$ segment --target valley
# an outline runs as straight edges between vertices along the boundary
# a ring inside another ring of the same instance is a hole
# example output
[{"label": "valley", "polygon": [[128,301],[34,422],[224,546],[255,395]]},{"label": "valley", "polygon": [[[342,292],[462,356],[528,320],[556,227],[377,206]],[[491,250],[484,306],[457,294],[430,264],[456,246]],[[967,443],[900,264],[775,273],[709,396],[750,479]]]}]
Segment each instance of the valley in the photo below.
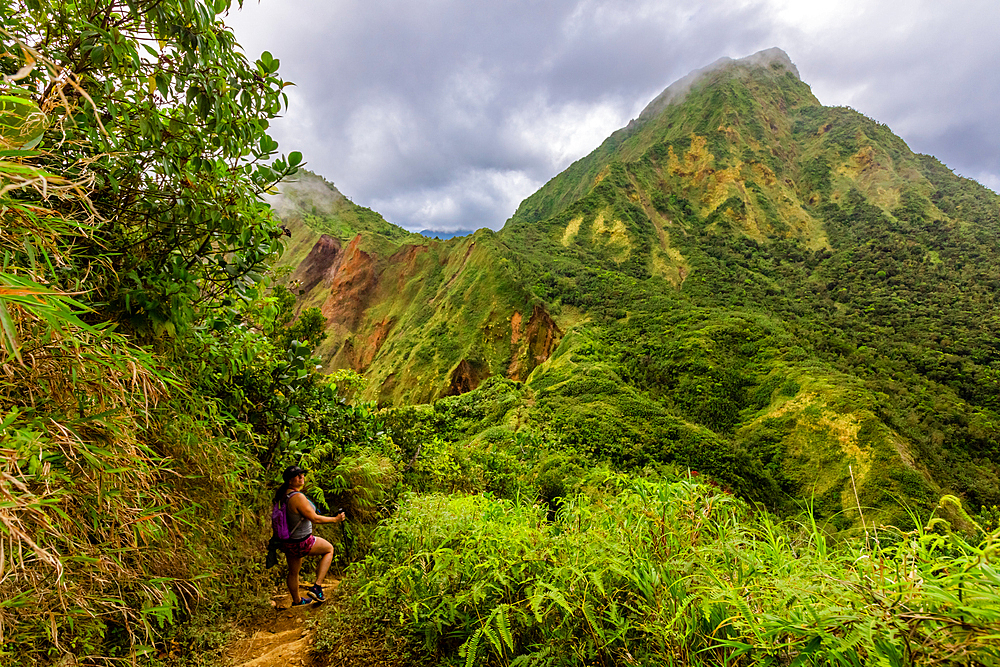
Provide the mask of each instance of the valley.
[{"label": "valley", "polygon": [[858,524],[858,502],[882,522],[906,524],[910,510],[929,511],[943,493],[960,493],[978,506],[998,503],[996,282],[989,257],[997,239],[1000,198],[980,185],[952,175],[931,157],[913,154],[889,129],[852,110],[821,107],[784,53],[773,49],[742,60],[717,63],[672,86],[631,123],[524,201],[504,228],[440,242],[388,230],[383,219],[369,228],[317,213],[341,195],[309,173],[284,186],[278,210],[297,245],[280,260],[301,292],[296,308],[320,307],[329,337],[316,349],[326,369],[347,368],[366,377],[365,397],[387,407],[427,403],[502,379],[516,382],[518,397],[494,425],[513,439],[526,422],[551,445],[635,471],[649,464],[673,464],[707,473],[777,510],[812,498],[818,513],[845,529]]}]

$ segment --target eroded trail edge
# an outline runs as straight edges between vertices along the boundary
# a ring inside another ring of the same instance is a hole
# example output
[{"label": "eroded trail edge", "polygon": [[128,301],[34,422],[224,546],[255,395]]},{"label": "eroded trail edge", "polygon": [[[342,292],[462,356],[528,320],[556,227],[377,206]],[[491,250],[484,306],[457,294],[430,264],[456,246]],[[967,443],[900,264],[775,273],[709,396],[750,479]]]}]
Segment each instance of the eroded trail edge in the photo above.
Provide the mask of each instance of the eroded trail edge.
[{"label": "eroded trail edge", "polygon": [[234,644],[229,653],[229,663],[235,667],[319,667],[322,663],[313,656],[310,651],[316,630],[307,622],[323,614],[332,605],[329,601],[340,581],[332,580],[322,586],[328,602],[299,607],[291,607],[291,597],[284,591],[275,593],[270,600],[275,612],[245,630],[248,635]]}]

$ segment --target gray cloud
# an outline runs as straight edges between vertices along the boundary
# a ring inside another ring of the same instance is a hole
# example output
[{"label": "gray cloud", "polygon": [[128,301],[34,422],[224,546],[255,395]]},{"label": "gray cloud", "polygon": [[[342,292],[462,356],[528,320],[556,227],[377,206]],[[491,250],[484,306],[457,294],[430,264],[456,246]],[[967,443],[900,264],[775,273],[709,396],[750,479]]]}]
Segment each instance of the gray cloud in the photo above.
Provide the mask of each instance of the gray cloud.
[{"label": "gray cloud", "polygon": [[986,2],[931,3],[920,0],[873,2],[846,0],[827,5],[797,0],[704,1],[700,0],[423,0],[342,0],[265,0],[233,13],[229,20],[250,57],[266,49],[282,60],[281,75],[294,82],[289,112],[272,126],[284,151],[301,150],[313,169],[336,183],[347,196],[410,229],[499,228],[521,200],[633,117],[670,82],[725,55],[738,57],[775,45],[786,49],[824,104],[849,104],[891,126],[918,151],[932,153],[963,174],[996,184],[1000,134],[991,121],[997,117],[1000,81],[990,70],[1000,54],[995,39],[999,10]]}]

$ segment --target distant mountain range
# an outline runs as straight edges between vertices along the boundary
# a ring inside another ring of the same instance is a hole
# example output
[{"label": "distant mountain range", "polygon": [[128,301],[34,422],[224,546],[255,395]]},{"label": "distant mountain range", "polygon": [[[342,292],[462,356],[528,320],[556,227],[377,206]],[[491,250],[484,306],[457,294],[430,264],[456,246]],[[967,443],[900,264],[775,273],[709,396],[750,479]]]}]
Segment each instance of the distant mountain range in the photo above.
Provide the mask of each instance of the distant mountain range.
[{"label": "distant mountain range", "polygon": [[430,238],[435,238],[439,240],[445,240],[457,237],[472,235],[476,230],[471,230],[463,229],[451,231],[438,231],[426,229],[417,233]]},{"label": "distant mountain range", "polygon": [[332,185],[309,173],[283,186],[276,209],[293,234],[283,260],[301,291],[299,308],[320,307],[331,335],[317,351],[328,369],[353,368],[369,380],[365,395],[385,405],[419,404],[504,383],[519,398],[497,405],[494,427],[512,437],[527,427],[552,449],[633,469],[678,464],[713,475],[742,495],[778,507],[807,501],[833,525],[846,528],[860,521],[908,522],[908,509],[928,510],[944,492],[960,494],[974,507],[1000,503],[1000,197],[977,183],[957,176],[932,157],[915,154],[889,128],[851,109],[821,106],[783,51],[770,49],[741,60],[724,59],[673,84],[630,123],[525,200],[500,232],[483,229],[444,241],[406,232],[345,199]]}]

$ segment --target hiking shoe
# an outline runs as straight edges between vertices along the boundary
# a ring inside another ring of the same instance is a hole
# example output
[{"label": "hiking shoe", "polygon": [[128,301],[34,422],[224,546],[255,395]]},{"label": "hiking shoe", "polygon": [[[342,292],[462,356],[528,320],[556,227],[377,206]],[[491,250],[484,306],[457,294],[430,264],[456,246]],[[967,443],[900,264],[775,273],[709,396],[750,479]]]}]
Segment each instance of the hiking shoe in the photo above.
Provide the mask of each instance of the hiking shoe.
[{"label": "hiking shoe", "polygon": [[307,589],[307,594],[313,598],[317,603],[325,602],[325,599],[323,591],[322,586],[318,584],[315,584]]},{"label": "hiking shoe", "polygon": [[297,601],[293,601],[291,605],[292,607],[299,606],[306,606],[312,604],[313,600],[307,597],[303,597]]}]

